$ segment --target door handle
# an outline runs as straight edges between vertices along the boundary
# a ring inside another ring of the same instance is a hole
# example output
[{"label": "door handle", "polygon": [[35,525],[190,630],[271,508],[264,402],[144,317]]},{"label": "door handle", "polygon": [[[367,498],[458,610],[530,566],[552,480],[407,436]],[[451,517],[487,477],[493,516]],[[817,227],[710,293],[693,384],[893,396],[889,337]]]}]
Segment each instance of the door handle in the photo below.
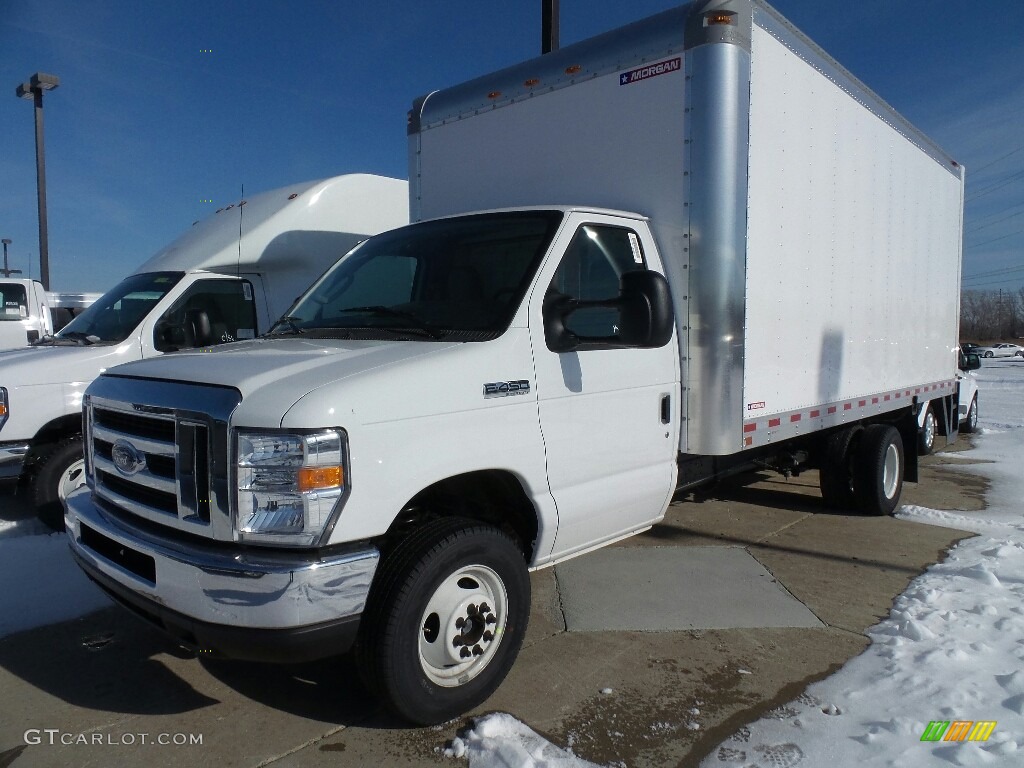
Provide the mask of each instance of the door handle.
[{"label": "door handle", "polygon": [[671,396],[668,394],[664,394],[661,399],[660,410],[661,422],[666,425],[670,423],[671,409]]}]

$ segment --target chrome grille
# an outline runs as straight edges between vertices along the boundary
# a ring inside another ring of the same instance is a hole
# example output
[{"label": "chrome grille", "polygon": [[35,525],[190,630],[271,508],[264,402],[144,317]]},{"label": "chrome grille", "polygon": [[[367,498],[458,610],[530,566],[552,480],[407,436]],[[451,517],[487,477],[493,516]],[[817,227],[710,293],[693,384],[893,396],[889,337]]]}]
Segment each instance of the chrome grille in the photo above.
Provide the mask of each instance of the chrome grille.
[{"label": "chrome grille", "polygon": [[[209,538],[228,540],[232,537],[228,499],[227,416],[241,398],[236,391],[175,382],[159,382],[103,376],[92,386],[86,399],[87,463],[92,491],[108,509]],[[210,413],[195,408],[201,403]]]}]

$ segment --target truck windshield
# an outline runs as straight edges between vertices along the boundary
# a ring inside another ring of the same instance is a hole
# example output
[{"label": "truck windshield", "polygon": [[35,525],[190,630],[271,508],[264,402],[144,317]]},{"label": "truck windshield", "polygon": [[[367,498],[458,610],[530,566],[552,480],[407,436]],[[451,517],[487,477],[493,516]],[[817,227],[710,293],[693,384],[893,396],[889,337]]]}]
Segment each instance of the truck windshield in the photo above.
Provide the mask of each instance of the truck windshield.
[{"label": "truck windshield", "polygon": [[324,337],[363,338],[455,339],[481,342],[499,336],[508,327],[561,220],[561,211],[531,211],[471,215],[416,224],[373,237],[345,256],[300,298],[286,317],[276,324],[275,334],[304,333]]},{"label": "truck windshield", "polygon": [[156,272],[132,275],[122,281],[96,301],[55,335],[57,339],[66,339],[82,343],[118,343],[127,338],[150,311],[183,277],[184,272]]},{"label": "truck windshield", "polygon": [[28,304],[25,286],[15,283],[0,283],[0,321],[7,320],[20,320],[26,317]]}]

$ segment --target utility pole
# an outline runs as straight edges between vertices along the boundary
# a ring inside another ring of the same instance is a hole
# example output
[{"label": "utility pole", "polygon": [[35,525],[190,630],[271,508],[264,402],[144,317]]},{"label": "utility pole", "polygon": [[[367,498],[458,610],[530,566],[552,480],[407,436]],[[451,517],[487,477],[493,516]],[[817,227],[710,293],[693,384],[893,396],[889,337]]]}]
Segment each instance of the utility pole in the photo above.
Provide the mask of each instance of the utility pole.
[{"label": "utility pole", "polygon": [[37,179],[37,186],[41,280],[44,290],[49,290],[48,235],[46,201],[45,166],[42,93],[59,87],[59,78],[54,75],[38,72],[31,76],[30,80],[17,86],[16,95],[21,98],[34,100]]},{"label": "utility pole", "polygon": [[542,55],[558,50],[559,46],[559,0],[542,0]]}]

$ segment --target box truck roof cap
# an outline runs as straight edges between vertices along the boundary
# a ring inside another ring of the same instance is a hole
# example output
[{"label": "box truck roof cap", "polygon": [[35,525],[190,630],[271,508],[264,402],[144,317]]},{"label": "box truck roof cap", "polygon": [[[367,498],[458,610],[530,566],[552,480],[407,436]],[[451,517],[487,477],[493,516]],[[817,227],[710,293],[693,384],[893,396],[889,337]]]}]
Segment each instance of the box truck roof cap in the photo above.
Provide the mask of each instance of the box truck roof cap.
[{"label": "box truck roof cap", "polygon": [[[562,48],[556,51],[458,85],[425,95],[415,101],[409,116],[408,132],[413,134],[456,120],[608,74],[666,61],[698,45],[710,42],[730,42],[750,50],[750,23],[764,29],[940,164],[954,176],[962,177],[963,168],[929,137],[924,134],[764,0],[696,0],[611,31]],[[723,13],[735,14],[736,24],[716,26],[704,23],[704,17]]]},{"label": "box truck roof cap", "polygon": [[332,232],[351,235],[339,247],[338,258],[361,238],[407,224],[408,185],[406,181],[367,174],[346,174],[327,179],[296,184],[257,194],[231,205],[200,221],[140,266],[134,273],[196,270],[261,272],[289,265],[277,261],[294,261],[296,248],[288,240],[330,237]]}]

